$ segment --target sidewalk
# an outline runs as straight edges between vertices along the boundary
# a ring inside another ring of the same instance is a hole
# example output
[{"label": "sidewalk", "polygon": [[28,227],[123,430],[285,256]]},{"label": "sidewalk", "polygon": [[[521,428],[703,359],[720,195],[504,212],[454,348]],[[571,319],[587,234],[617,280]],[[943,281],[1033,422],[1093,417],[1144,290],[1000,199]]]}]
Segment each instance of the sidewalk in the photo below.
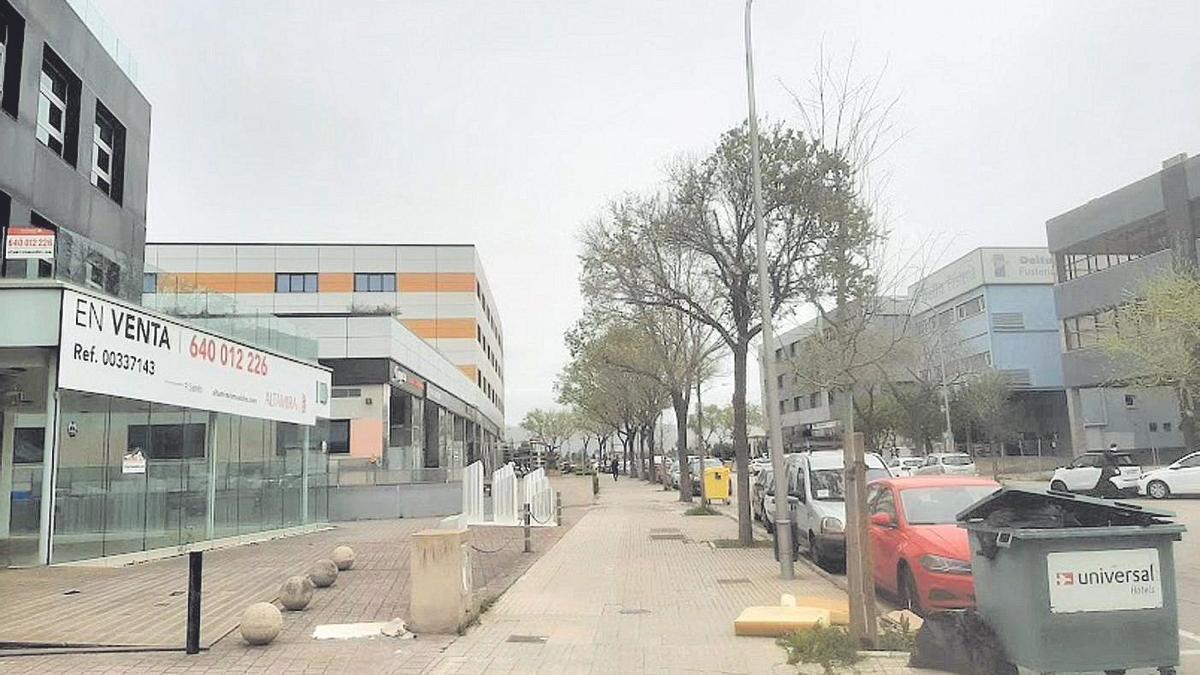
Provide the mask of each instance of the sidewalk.
[{"label": "sidewalk", "polygon": [[[572,672],[645,672],[796,673],[772,639],[734,637],[732,621],[747,605],[777,604],[781,593],[836,598],[843,592],[804,565],[798,565],[796,580],[783,583],[769,548],[745,549],[715,548],[708,541],[736,538],[736,523],[725,516],[687,517],[675,494],[638,481],[603,482],[600,505],[589,512],[482,617],[480,625],[449,646],[430,666],[433,673]],[[862,673],[916,672],[903,667],[903,658],[863,662],[856,670]]]}]

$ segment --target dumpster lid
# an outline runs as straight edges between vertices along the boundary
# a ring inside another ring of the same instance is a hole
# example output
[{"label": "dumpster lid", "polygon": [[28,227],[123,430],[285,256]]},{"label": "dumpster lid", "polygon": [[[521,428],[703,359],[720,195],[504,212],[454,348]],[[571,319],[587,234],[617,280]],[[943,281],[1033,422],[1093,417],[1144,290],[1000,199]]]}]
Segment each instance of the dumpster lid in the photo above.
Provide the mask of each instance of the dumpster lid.
[{"label": "dumpster lid", "polygon": [[1135,504],[1118,500],[1109,500],[1046,490],[1033,490],[1011,487],[1004,487],[968,507],[956,516],[958,522],[964,524],[983,521],[1002,510],[1010,511],[1011,528],[1046,528],[1057,526],[1033,522],[1022,522],[1021,514],[1025,513],[1041,515],[1049,508],[1060,512],[1065,519],[1079,521],[1061,524],[1056,527],[1089,527],[1130,525],[1143,526],[1169,524],[1176,514],[1172,512],[1148,508]]}]

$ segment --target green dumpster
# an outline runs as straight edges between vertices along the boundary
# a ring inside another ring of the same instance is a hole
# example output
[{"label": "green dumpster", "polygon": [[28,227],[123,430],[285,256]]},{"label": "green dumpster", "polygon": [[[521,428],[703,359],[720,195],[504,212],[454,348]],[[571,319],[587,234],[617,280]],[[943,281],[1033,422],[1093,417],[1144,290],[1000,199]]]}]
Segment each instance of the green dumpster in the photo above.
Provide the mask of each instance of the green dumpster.
[{"label": "green dumpster", "polygon": [[1173,545],[1187,528],[1171,522],[1174,514],[1127,503],[1059,493],[1003,488],[958,514],[959,524],[970,532],[971,560],[978,613],[992,628],[1011,662],[1039,673],[1100,671],[1120,673],[1129,668],[1157,668],[1163,673],[1174,673],[1180,659]]}]

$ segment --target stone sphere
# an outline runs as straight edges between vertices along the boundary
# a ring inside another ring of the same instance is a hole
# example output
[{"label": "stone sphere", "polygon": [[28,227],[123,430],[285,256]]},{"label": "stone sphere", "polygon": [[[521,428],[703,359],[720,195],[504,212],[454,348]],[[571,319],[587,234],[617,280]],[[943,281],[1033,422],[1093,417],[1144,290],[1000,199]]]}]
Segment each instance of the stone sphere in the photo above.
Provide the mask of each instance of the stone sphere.
[{"label": "stone sphere", "polygon": [[317,562],[312,565],[308,572],[308,577],[317,588],[324,588],[333,585],[336,580],[338,573],[338,566],[331,560],[325,559]]},{"label": "stone sphere", "polygon": [[335,548],[332,554],[332,560],[340,571],[349,570],[353,565],[355,561],[355,552],[351,547],[343,545]]},{"label": "stone sphere", "polygon": [[246,642],[252,645],[264,645],[270,643],[280,632],[282,628],[282,614],[276,606],[270,603],[261,602],[250,605],[243,613],[240,626],[241,633]]},{"label": "stone sphere", "polygon": [[313,593],[314,585],[308,577],[296,575],[288,578],[281,587],[279,594],[279,600],[286,610],[298,611],[305,609],[311,600]]}]

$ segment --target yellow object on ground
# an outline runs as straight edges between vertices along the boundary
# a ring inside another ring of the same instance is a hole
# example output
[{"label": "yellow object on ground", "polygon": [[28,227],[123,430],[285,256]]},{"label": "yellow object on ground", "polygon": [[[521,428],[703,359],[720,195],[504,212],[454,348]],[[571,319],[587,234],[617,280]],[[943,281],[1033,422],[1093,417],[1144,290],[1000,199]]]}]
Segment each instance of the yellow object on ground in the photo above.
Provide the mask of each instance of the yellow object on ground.
[{"label": "yellow object on ground", "polygon": [[756,606],[746,608],[734,621],[734,635],[745,636],[777,637],[808,629],[818,624],[830,625],[830,610],[810,607]]},{"label": "yellow object on ground", "polygon": [[849,607],[847,599],[837,599],[808,596],[794,599],[795,606],[804,608],[804,607],[828,610],[830,613],[830,623],[833,625],[849,625]]},{"label": "yellow object on ground", "polygon": [[716,500],[722,500],[729,503],[730,497],[730,473],[728,469],[723,467],[707,467],[704,471],[704,478],[705,498],[711,501]]}]

